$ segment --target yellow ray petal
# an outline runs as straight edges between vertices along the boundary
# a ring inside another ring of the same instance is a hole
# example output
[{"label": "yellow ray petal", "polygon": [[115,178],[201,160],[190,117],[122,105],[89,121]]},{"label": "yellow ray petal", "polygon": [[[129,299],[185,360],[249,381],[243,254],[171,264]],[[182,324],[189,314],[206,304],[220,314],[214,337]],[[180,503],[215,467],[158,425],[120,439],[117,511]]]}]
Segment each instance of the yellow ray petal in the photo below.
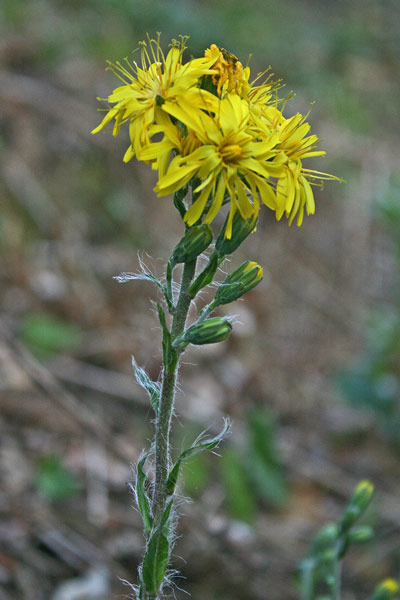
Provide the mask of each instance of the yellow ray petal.
[{"label": "yellow ray petal", "polygon": [[185,215],[184,219],[187,224],[191,226],[198,221],[203,213],[214,182],[212,180],[205,188],[200,195],[188,210]]}]

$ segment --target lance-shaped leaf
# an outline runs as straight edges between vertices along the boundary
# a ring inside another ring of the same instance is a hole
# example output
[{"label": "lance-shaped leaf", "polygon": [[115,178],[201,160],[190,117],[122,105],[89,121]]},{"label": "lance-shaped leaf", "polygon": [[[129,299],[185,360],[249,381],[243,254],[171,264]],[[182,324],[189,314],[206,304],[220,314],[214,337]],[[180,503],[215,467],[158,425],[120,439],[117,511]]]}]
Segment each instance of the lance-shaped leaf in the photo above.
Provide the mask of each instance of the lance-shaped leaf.
[{"label": "lance-shaped leaf", "polygon": [[210,257],[206,265],[196,278],[192,283],[189,289],[189,294],[194,298],[200,290],[205,287],[211,283],[221,260],[217,252],[213,252]]},{"label": "lance-shaped leaf", "polygon": [[224,428],[218,435],[213,438],[204,439],[198,438],[194,444],[194,445],[188,448],[182,452],[170,472],[168,478],[166,486],[167,494],[172,495],[175,489],[179,475],[180,469],[183,462],[187,459],[205,450],[210,450],[216,448],[229,431],[230,427],[230,422],[228,419],[224,419]]},{"label": "lance-shaped leaf", "polygon": [[147,593],[152,596],[157,594],[163,582],[168,564],[169,556],[169,541],[168,537],[169,521],[172,505],[172,501],[170,501],[164,513],[159,527],[155,530],[150,539],[147,548],[143,561],[142,572],[142,577]]},{"label": "lance-shaped leaf", "polygon": [[151,512],[149,497],[147,496],[146,486],[148,479],[146,474],[143,470],[144,464],[148,456],[148,452],[142,456],[137,465],[136,484],[135,488],[137,504],[143,519],[144,527],[146,533],[151,531],[153,524],[153,520]]},{"label": "lance-shaped leaf", "polygon": [[172,287],[172,268],[171,261],[168,261],[166,269],[166,297],[168,297],[167,303],[168,305],[169,312],[172,314],[174,310],[173,296]]},{"label": "lance-shaped leaf", "polygon": [[172,371],[177,359],[176,351],[172,348],[171,339],[171,335],[167,325],[165,315],[162,306],[159,304],[157,304],[158,314],[163,333],[162,343],[163,355],[163,362],[168,372]]},{"label": "lance-shaped leaf", "polygon": [[[155,284],[162,292],[166,301],[169,311],[171,311],[173,307],[172,304],[172,299],[166,286],[155,276],[146,270],[141,273],[132,273],[124,272],[119,275],[113,278],[120,283],[125,283],[129,281],[136,280],[149,281]],[[142,268],[145,269],[145,267]]]},{"label": "lance-shaped leaf", "polygon": [[143,368],[138,366],[133,356],[132,357],[132,364],[137,382],[141,387],[145,389],[150,399],[153,408],[157,416],[158,413],[160,400],[160,388],[159,384],[153,381],[146,372]]}]

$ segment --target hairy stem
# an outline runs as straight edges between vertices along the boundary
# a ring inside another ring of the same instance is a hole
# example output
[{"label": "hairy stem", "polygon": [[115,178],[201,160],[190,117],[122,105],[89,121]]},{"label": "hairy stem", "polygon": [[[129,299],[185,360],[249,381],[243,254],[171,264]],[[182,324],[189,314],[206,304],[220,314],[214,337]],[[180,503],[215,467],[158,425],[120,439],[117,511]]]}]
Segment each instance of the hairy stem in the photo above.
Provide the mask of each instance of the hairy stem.
[{"label": "hairy stem", "polygon": [[340,600],[341,596],[341,562],[339,558],[336,558],[334,572],[334,577],[335,579],[333,593],[333,599],[336,600]]},{"label": "hairy stem", "polygon": [[[166,501],[166,486],[170,465],[170,458],[169,441],[171,422],[175,393],[177,375],[179,364],[179,355],[173,366],[163,365],[163,380],[159,411],[156,421],[155,448],[155,468],[156,474],[153,501],[154,526],[158,526],[165,509]],[[171,333],[172,341],[183,333],[192,298],[189,294],[189,287],[195,273],[196,265],[196,260],[184,264],[179,297],[174,313]]]}]

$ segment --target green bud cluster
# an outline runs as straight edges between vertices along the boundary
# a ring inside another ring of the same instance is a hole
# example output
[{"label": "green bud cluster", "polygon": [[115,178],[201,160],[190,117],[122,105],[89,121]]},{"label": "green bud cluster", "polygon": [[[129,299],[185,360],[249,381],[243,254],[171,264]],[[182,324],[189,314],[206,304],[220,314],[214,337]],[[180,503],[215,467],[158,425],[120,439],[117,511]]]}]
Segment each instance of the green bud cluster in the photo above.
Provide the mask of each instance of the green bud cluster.
[{"label": "green bud cluster", "polygon": [[229,275],[217,290],[214,301],[216,305],[223,305],[234,301],[255,287],[262,279],[263,275],[263,268],[255,262],[249,261],[244,261],[233,273]]},{"label": "green bud cluster", "polygon": [[[304,589],[304,598],[311,600],[317,596],[316,591],[320,589],[329,592],[326,596],[327,600],[332,600],[337,598],[339,572],[338,565],[349,547],[353,543],[359,544],[367,542],[372,538],[373,534],[372,528],[366,525],[355,526],[359,518],[364,514],[372,499],[374,487],[369,481],[363,480],[356,487],[341,518],[336,522],[325,525],[315,536],[310,553],[300,566],[300,570]],[[383,595],[372,599],[375,600],[393,600],[394,595],[389,596]],[[388,585],[391,590],[395,589],[395,585]]]}]

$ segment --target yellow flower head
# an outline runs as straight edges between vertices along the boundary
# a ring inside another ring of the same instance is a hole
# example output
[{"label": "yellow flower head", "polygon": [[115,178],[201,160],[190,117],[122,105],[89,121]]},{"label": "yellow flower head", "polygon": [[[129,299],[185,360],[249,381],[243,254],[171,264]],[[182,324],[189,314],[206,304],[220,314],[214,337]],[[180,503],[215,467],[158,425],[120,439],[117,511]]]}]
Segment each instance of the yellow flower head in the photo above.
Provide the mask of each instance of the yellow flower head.
[{"label": "yellow flower head", "polygon": [[385,580],[384,580],[381,585],[384,589],[389,591],[393,595],[397,594],[399,590],[399,586],[396,580],[389,578]]},{"label": "yellow flower head", "polygon": [[277,177],[282,173],[284,154],[275,151],[276,135],[265,129],[263,139],[255,137],[249,126],[249,110],[248,103],[235,94],[229,94],[219,102],[217,113],[211,116],[201,112],[186,112],[176,105],[171,111],[172,115],[186,126],[189,131],[193,131],[203,144],[188,156],[178,155],[171,161],[166,175],[161,177],[155,189],[159,195],[163,196],[182,188],[194,177],[202,181],[194,190],[195,200],[186,213],[185,220],[190,227],[204,215],[204,222],[209,223],[214,219],[226,199],[230,198],[230,212],[225,234],[227,238],[231,237],[233,217],[238,210],[244,220],[259,212],[259,196],[264,204],[273,210],[277,208],[275,195],[269,177]]},{"label": "yellow flower head", "polygon": [[398,583],[394,579],[388,578],[383,581],[376,587],[374,591],[373,600],[393,600],[398,597],[399,587]]},{"label": "yellow flower head", "polygon": [[154,133],[164,133],[162,141],[148,143],[140,152],[140,160],[151,163],[153,168],[158,171],[160,179],[166,173],[172,152],[182,156],[186,156],[202,145],[202,143],[197,136],[195,132],[183,127],[181,122],[176,120],[172,120],[165,111],[159,115],[160,128],[154,128]]},{"label": "yellow flower head", "polygon": [[208,68],[211,62],[205,58],[195,59],[183,65],[182,59],[185,48],[186,37],[182,37],[180,42],[173,40],[171,44],[171,48],[166,56],[160,48],[159,36],[156,40],[149,38],[141,43],[141,67],[127,58],[123,62],[109,63],[109,68],[120,78],[124,85],[117,87],[108,98],[109,102],[114,105],[107,113],[100,125],[91,132],[96,133],[115,118],[113,136],[117,135],[122,123],[129,122],[129,128],[131,143],[124,157],[125,162],[129,161],[135,154],[139,154],[142,147],[150,141],[151,135],[154,131],[153,124],[158,122],[162,116],[164,102],[187,105],[196,111],[207,107],[206,99],[208,94],[205,90],[201,95],[197,85],[199,77],[214,72]]},{"label": "yellow flower head", "polygon": [[273,81],[269,69],[249,83],[250,71],[230,52],[213,44],[205,51],[204,57],[183,62],[186,38],[182,37],[180,42],[172,41],[170,51],[164,56],[159,39],[149,38],[141,44],[141,67],[125,58],[125,63],[109,63],[109,67],[124,83],[107,98],[112,106],[93,134],[115,119],[113,132],[116,136],[123,122],[129,123],[130,144],[123,161],[128,161],[135,155],[158,171],[158,182],[155,189],[160,197],[191,187],[190,203],[184,218],[189,227],[200,221],[210,224],[225,203],[230,203],[228,219],[224,231],[225,238],[231,239],[235,213],[245,220],[258,216],[260,201],[275,212],[278,220],[285,214],[291,224],[296,216],[298,226],[302,223],[304,211],[311,215],[316,211],[312,186],[322,186],[323,180],[339,178],[303,167],[303,160],[324,155],[317,136],[309,134],[310,126],[303,115],[297,114],[287,120],[282,114],[288,98],[283,102],[277,97],[281,82]]},{"label": "yellow flower head", "polygon": [[211,61],[211,67],[215,72],[212,76],[212,82],[217,88],[217,94],[220,98],[223,92],[235,92],[242,95],[242,88],[247,82],[249,71],[248,69],[244,69],[242,64],[236,56],[224,49],[212,44],[205,52],[205,58]]},{"label": "yellow flower head", "polygon": [[303,224],[304,207],[308,215],[315,213],[315,206],[311,183],[322,187],[323,181],[330,179],[340,181],[340,179],[332,175],[317,171],[303,168],[302,159],[326,155],[325,151],[317,149],[320,141],[316,135],[307,135],[311,126],[305,121],[306,117],[298,114],[287,120],[281,114],[275,121],[279,137],[278,147],[286,155],[287,159],[283,173],[279,179],[276,187],[278,208],[277,213],[278,221],[285,212],[290,225],[297,215],[297,225]]}]

